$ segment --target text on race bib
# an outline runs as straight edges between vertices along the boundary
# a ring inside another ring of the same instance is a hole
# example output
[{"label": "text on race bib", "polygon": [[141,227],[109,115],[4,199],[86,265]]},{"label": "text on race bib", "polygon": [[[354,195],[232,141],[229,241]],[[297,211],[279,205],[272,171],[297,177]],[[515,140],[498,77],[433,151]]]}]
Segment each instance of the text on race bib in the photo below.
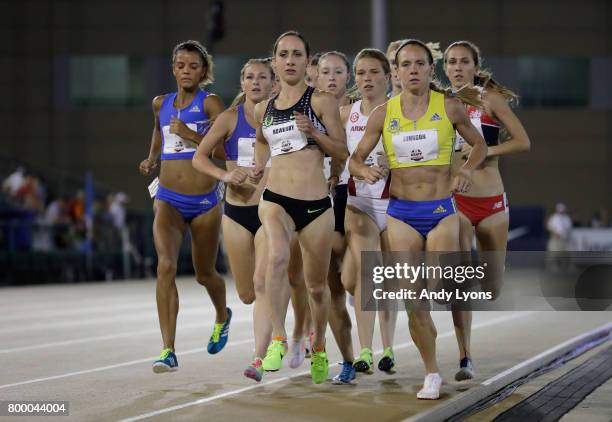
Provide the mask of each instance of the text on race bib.
[{"label": "text on race bib", "polygon": [[306,136],[297,128],[294,121],[289,121],[289,122],[282,124],[264,128],[264,134],[269,143],[272,156],[298,151],[304,148],[308,143]]},{"label": "text on race bib", "polygon": [[[464,138],[460,135],[458,131],[456,131],[455,150],[456,151],[460,151],[462,146],[462,145],[467,144],[467,143]],[[483,133],[480,116],[475,118],[470,118],[472,124],[477,130],[481,136],[484,136]]]},{"label": "text on race bib", "polygon": [[[169,132],[170,126],[163,126],[162,128],[164,143],[163,154],[173,154],[191,152],[195,152],[197,148],[197,144],[190,140],[184,139],[175,134]],[[196,131],[197,127],[195,123],[186,123],[186,125],[190,130]]]},{"label": "text on race bib", "polygon": [[[238,139],[238,152],[237,165],[243,167],[255,167],[255,155],[254,157],[256,138],[247,138],[243,137]],[[270,158],[265,167],[270,167],[271,163]]]},{"label": "text on race bib", "polygon": [[393,135],[392,142],[396,157],[397,162],[402,163],[422,163],[437,159],[439,151],[438,138],[438,133],[436,129],[429,129],[425,130],[420,130],[403,132]]}]

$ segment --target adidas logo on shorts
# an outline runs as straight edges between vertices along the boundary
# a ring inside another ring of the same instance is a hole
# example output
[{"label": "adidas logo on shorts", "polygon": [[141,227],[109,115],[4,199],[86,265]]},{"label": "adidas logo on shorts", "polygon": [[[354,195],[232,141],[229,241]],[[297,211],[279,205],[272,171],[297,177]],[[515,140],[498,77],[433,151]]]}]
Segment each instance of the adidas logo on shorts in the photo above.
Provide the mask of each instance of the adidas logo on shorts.
[{"label": "adidas logo on shorts", "polygon": [[434,214],[443,213],[447,212],[447,210],[441,205],[439,205],[433,212]]},{"label": "adidas logo on shorts", "polygon": [[198,105],[197,104],[193,106],[187,111],[190,112],[196,113],[201,112],[201,111]]},{"label": "adidas logo on shorts", "polygon": [[438,113],[434,113],[430,119],[430,121],[440,121],[442,120]]},{"label": "adidas logo on shorts", "polygon": [[203,204],[208,205],[212,203],[207,199],[206,198],[204,199],[199,203],[201,204]]}]

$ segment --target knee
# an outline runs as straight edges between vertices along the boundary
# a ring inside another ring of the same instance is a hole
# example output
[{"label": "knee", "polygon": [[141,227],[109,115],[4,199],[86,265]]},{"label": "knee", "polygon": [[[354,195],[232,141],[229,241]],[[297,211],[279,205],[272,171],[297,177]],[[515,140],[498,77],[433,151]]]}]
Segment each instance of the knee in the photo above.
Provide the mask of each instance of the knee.
[{"label": "knee", "polygon": [[177,264],[174,260],[164,257],[159,257],[157,267],[157,273],[158,279],[169,280],[173,280],[176,275],[177,268]]},{"label": "knee", "polygon": [[301,272],[295,271],[289,271],[288,274],[288,279],[289,283],[292,288],[299,288],[304,286],[304,280],[303,275]]},{"label": "knee", "polygon": [[214,271],[210,271],[198,272],[196,275],[196,279],[199,284],[205,287],[207,287],[218,280],[219,276],[216,272],[217,271],[212,270]]},{"label": "knee", "polygon": [[315,302],[320,303],[324,301],[325,297],[329,294],[328,291],[328,287],[326,282],[324,282],[318,285],[308,287],[308,291],[310,296]]},{"label": "knee", "polygon": [[355,287],[356,287],[355,283],[350,277],[342,275],[341,281],[343,286],[344,290],[349,293],[353,296],[355,296]]},{"label": "knee", "polygon": [[244,289],[246,290],[238,291],[238,295],[240,299],[244,304],[248,305],[252,304],[255,300],[255,292],[251,289]]},{"label": "knee", "polygon": [[268,264],[273,269],[277,271],[283,271],[287,270],[289,262],[289,256],[287,252],[273,250],[269,252]]},{"label": "knee", "polygon": [[429,312],[427,311],[414,311],[410,313],[409,322],[413,327],[418,329],[431,328],[435,328]]},{"label": "knee", "polygon": [[346,298],[346,294],[344,288],[340,286],[333,287],[335,288],[330,287],[330,290],[331,300],[334,306],[346,307],[345,306]]},{"label": "knee", "polygon": [[253,277],[254,290],[254,294],[255,298],[260,297],[258,298],[263,298],[265,295],[265,279],[266,278],[261,275],[257,275]]}]

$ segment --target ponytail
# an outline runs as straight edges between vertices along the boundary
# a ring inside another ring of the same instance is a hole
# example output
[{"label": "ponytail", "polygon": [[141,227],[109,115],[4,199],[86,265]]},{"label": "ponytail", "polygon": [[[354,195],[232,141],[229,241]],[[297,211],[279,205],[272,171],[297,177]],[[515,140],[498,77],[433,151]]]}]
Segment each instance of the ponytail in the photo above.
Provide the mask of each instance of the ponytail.
[{"label": "ponytail", "polygon": [[245,103],[246,99],[246,94],[242,91],[240,91],[233,100],[229,108],[233,110],[237,110],[238,106]]},{"label": "ponytail", "polygon": [[474,85],[481,87],[485,90],[489,90],[497,92],[503,96],[509,104],[518,104],[519,100],[519,96],[511,90],[497,82],[492,76],[492,73],[488,70],[484,69],[478,71],[474,78]]},{"label": "ponytail", "polygon": [[482,88],[478,86],[470,87],[466,85],[459,89],[460,90],[455,91],[450,88],[442,88],[437,81],[431,81],[429,86],[431,90],[441,93],[448,97],[456,98],[466,104],[471,105],[478,108],[482,108],[484,105],[482,99]]}]

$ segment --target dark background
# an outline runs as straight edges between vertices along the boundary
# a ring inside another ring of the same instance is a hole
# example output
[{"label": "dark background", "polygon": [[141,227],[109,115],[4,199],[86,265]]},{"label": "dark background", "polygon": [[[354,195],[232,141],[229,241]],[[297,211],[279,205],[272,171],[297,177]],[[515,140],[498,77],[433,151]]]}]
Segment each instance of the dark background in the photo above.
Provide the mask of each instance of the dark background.
[{"label": "dark background", "polygon": [[[239,87],[239,71],[246,58],[268,56],[276,36],[287,29],[297,29],[310,41],[312,51],[341,50],[351,57],[362,48],[370,46],[371,1],[265,1],[239,0],[223,1],[223,13],[214,17],[212,1],[178,1],[158,0],[136,1],[4,1],[0,5],[0,92],[4,93],[0,108],[0,175],[3,179],[19,164],[36,173],[47,186],[49,199],[58,194],[70,195],[82,185],[86,171],[92,172],[97,193],[124,191],[130,196],[129,209],[150,218],[151,202],[146,187],[149,181],[138,174],[138,163],[148,155],[152,126],[151,99],[156,95],[176,90],[170,67],[170,54],[174,44],[187,39],[198,39],[207,45],[214,55],[216,83],[207,89],[222,96],[227,106]],[[612,207],[612,131],[609,123],[612,110],[612,5],[605,0],[561,1],[488,0],[468,1],[410,1],[388,0],[386,41],[411,37],[440,42],[442,50],[454,40],[468,39],[480,46],[487,67],[493,70],[496,78],[522,96],[516,112],[524,124],[532,142],[532,152],[503,158],[500,163],[511,207],[539,207],[541,218],[550,213],[558,200],[567,204],[575,219],[587,223],[596,210]]]}]

